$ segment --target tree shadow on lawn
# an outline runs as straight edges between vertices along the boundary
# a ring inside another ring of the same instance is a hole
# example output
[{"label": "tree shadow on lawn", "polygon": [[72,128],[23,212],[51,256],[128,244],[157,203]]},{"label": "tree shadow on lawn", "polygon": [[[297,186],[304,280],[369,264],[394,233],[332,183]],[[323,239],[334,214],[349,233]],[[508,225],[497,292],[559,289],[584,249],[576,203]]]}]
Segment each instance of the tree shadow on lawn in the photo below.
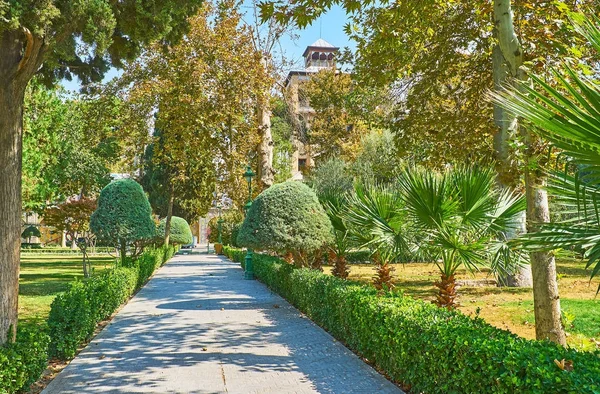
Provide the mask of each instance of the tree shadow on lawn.
[{"label": "tree shadow on lawn", "polygon": [[21,272],[19,283],[19,294],[22,295],[36,296],[53,295],[68,290],[69,284],[79,276],[71,272],[59,273],[30,274]]},{"label": "tree shadow on lawn", "polygon": [[165,376],[175,374],[184,380],[192,370],[192,375],[209,374],[193,392],[242,392],[258,390],[253,384],[263,382],[270,387],[274,387],[272,380],[278,380],[282,392],[298,391],[299,387],[285,387],[286,383],[298,382],[281,373],[297,374],[296,378],[308,380],[320,393],[387,392],[400,392],[357,358],[349,355],[349,351],[283,300],[256,281],[245,281],[239,265],[220,261],[210,264],[205,275],[188,275],[182,268],[198,263],[178,260],[167,265],[175,270],[159,273],[90,345],[61,374],[66,382],[81,382],[86,392],[116,392],[133,387],[149,390],[163,390],[171,383]]}]

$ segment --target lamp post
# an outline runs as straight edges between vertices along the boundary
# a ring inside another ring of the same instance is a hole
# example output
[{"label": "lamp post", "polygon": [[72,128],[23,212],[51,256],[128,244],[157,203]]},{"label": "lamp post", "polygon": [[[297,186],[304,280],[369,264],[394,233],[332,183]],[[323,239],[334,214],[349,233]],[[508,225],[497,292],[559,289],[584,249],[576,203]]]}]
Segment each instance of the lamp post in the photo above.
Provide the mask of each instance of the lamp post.
[{"label": "lamp post", "polygon": [[[244,209],[247,214],[252,204],[252,178],[256,175],[248,164],[245,171],[244,176],[248,183],[248,190],[249,194],[247,203],[244,205]],[[254,279],[253,267],[252,258],[252,252],[251,248],[247,248],[247,253],[245,257],[245,268],[244,279]]]},{"label": "lamp post", "polygon": [[221,244],[222,244],[222,223],[224,222],[222,218],[220,216],[217,222],[218,228],[218,243]]}]

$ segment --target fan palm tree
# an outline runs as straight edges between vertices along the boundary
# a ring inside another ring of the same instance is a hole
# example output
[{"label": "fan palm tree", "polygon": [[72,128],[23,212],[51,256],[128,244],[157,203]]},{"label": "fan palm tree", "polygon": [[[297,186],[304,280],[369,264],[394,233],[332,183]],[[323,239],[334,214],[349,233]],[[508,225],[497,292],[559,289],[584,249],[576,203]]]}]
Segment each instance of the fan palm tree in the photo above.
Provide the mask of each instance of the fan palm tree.
[{"label": "fan palm tree", "polygon": [[506,191],[499,191],[495,186],[495,173],[492,168],[482,168],[475,166],[469,166],[446,171],[440,174],[422,169],[406,169],[399,179],[404,204],[414,232],[421,235],[415,246],[424,254],[431,256],[440,272],[441,280],[434,285],[439,289],[435,302],[440,306],[451,308],[455,306],[456,292],[456,272],[461,266],[472,272],[477,271],[482,266],[487,266],[496,272],[512,270],[516,264],[523,264],[523,255],[511,251],[506,244],[504,237],[505,232],[518,225],[518,217],[525,208],[525,198]]},{"label": "fan palm tree", "polygon": [[319,199],[331,221],[333,230],[334,240],[328,247],[328,260],[334,264],[332,271],[333,275],[342,279],[347,279],[349,272],[349,267],[347,261],[347,254],[350,248],[350,241],[348,235],[348,229],[343,220],[343,214],[344,210],[347,205],[347,194],[336,190],[332,192],[320,193]]},{"label": "fan palm tree", "polygon": [[347,226],[349,231],[348,236],[352,242],[362,248],[366,248],[372,251],[372,257],[377,265],[376,274],[373,279],[373,283],[376,288],[380,289],[393,287],[392,264],[404,256],[411,254],[414,243],[410,238],[410,233],[407,228],[406,215],[403,208],[402,198],[398,191],[389,186],[365,186],[357,183],[353,194],[348,195],[347,206],[343,213],[343,221]]},{"label": "fan palm tree", "polygon": [[[531,126],[533,132],[551,142],[565,154],[576,167],[573,175],[551,173],[551,184],[549,191],[576,217],[559,223],[542,224],[538,232],[526,235],[521,241],[525,246],[533,249],[548,250],[560,247],[582,247],[588,260],[586,268],[593,267],[591,275],[592,278],[600,272],[600,216],[598,212],[598,204],[600,197],[600,90],[597,82],[583,75],[564,63],[560,71],[552,71],[558,82],[557,87],[552,87],[540,77],[531,76],[533,87],[524,83],[500,93],[492,95],[492,100],[521,117]],[[580,14],[572,14],[571,19],[576,29],[599,54],[600,52],[600,19],[596,17],[587,18]]]}]

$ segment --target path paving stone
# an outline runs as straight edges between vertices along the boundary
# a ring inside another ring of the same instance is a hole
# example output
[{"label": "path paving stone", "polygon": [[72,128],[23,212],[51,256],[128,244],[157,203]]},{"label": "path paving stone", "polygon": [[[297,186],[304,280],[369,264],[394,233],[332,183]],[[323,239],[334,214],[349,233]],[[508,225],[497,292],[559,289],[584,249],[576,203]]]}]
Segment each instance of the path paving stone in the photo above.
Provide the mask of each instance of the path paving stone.
[{"label": "path paving stone", "polygon": [[44,394],[91,393],[370,393],[403,393],[400,390],[286,302],[259,282],[244,280],[242,271],[238,265],[216,256],[194,254],[175,257],[157,272],[153,279],[124,307],[113,320],[44,390]]}]

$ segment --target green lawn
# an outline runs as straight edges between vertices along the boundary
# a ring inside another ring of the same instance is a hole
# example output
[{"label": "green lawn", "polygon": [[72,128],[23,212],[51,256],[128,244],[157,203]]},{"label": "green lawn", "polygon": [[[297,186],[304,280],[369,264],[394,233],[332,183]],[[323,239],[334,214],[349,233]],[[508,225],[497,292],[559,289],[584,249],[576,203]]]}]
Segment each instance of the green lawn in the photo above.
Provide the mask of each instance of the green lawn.
[{"label": "green lawn", "polygon": [[[22,254],[19,287],[19,322],[27,324],[45,323],[54,297],[68,288],[68,283],[76,279],[83,279],[83,273],[81,255],[49,254]],[[91,256],[93,270],[95,274],[112,266],[114,259],[107,255]]]}]

